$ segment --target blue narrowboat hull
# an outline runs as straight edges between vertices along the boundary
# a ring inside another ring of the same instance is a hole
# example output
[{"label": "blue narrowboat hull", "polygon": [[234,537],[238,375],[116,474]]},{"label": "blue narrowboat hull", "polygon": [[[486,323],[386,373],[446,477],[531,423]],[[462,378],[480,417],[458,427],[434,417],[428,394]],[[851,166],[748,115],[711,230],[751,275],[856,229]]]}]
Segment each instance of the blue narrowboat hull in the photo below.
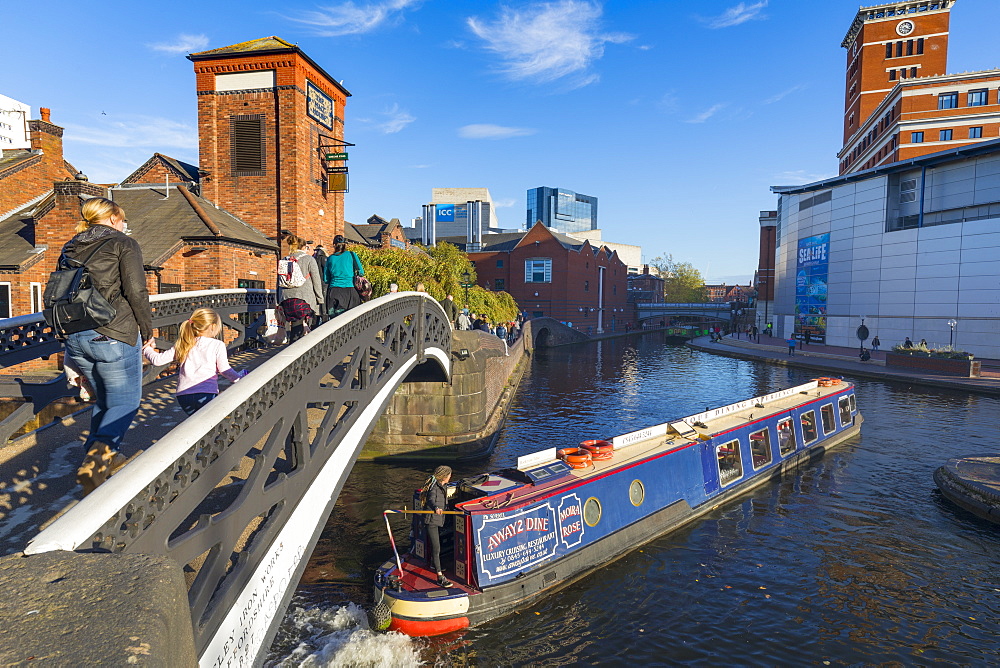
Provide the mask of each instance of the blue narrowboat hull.
[{"label": "blue narrowboat hull", "polygon": [[455,518],[452,557],[446,570],[457,586],[448,590],[435,585],[423,559],[426,548],[420,535],[399,569],[395,562],[386,562],[376,574],[376,594],[391,610],[391,628],[413,635],[435,635],[473,626],[508,613],[579,578],[655,538],[676,529],[719,506],[793,469],[823,456],[824,452],[859,434],[861,420],[850,383],[825,386],[815,382],[614,438],[614,456],[579,471],[547,461],[544,455],[533,464],[455,483],[454,508],[464,513]]}]

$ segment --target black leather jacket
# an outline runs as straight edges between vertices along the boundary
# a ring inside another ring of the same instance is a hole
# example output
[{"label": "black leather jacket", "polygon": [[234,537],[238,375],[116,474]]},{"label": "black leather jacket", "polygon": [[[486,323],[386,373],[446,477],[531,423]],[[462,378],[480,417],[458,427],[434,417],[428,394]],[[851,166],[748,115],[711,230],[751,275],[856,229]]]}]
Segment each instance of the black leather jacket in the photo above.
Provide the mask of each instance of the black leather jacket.
[{"label": "black leather jacket", "polygon": [[96,286],[100,292],[116,309],[115,318],[107,326],[96,328],[99,333],[133,346],[141,334],[141,341],[145,341],[152,337],[152,325],[151,310],[142,259],[142,253],[138,243],[126,235],[106,225],[94,225],[67,241],[61,252],[71,259],[86,259],[100,243],[108,242],[86,264]]}]

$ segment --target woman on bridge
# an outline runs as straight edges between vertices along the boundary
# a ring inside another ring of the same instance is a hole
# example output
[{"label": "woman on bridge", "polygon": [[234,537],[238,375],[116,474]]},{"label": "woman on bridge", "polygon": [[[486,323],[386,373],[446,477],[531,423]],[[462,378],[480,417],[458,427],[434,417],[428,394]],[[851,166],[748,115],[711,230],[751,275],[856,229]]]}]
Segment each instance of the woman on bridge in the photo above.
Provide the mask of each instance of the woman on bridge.
[{"label": "woman on bridge", "polygon": [[343,235],[337,235],[334,239],[334,251],[327,259],[324,275],[324,280],[327,286],[327,304],[329,316],[336,316],[361,304],[362,300],[354,281],[355,275],[364,276],[364,269],[360,260],[355,252],[346,250],[346,241]]},{"label": "woman on bridge", "polygon": [[124,210],[113,201],[98,196],[85,201],[81,208],[82,219],[76,226],[77,234],[66,243],[62,250],[64,257],[84,261],[96,288],[115,308],[114,320],[104,326],[71,334],[66,339],[66,354],[82,373],[94,393],[95,402],[89,434],[84,445],[86,456],[77,473],[77,480],[87,494],[103,482],[136,448],[124,449],[123,440],[139,408],[142,390],[142,367],[141,342],[153,340],[151,310],[143,265],[142,252],[137,242],[125,234],[126,220]]},{"label": "woman on bridge", "polygon": [[304,250],[307,241],[294,235],[289,235],[286,240],[289,250],[288,260],[293,260],[299,265],[299,269],[305,281],[298,285],[292,284],[286,287],[279,287],[279,303],[286,321],[289,325],[289,342],[294,341],[304,335],[311,324],[314,315],[320,313],[324,302],[323,285],[316,260]]}]

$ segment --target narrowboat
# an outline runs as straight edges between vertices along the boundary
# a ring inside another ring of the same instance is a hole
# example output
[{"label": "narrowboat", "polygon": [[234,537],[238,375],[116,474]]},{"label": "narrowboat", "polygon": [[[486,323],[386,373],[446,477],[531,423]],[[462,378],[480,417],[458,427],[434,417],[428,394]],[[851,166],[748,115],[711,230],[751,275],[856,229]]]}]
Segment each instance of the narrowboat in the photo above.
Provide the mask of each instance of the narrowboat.
[{"label": "narrowboat", "polygon": [[549,449],[518,458],[517,466],[448,483],[449,516],[441,533],[441,561],[451,587],[440,587],[430,563],[421,520],[413,521],[410,550],[401,556],[389,531],[395,556],[376,570],[373,626],[416,636],[432,636],[457,631],[505,615],[569,583],[649,541],[684,524],[792,468],[808,462],[859,433],[862,418],[857,408],[853,384],[823,377],[798,386],[603,440],[584,441],[579,448]]}]

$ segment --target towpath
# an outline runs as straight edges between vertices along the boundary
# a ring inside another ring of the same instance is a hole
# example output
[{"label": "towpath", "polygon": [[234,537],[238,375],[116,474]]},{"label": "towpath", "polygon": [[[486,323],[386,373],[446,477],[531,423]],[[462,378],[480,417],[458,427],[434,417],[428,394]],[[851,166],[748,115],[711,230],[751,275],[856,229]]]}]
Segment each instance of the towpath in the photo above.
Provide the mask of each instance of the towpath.
[{"label": "towpath", "polygon": [[1000,360],[982,359],[982,377],[970,378],[885,366],[885,350],[871,352],[872,359],[866,362],[859,360],[859,348],[809,344],[803,344],[801,350],[797,347],[794,355],[789,355],[787,346],[782,338],[761,336],[759,341],[747,339],[746,334],[740,338],[727,336],[720,342],[713,342],[707,337],[700,337],[688,342],[688,347],[726,356],[764,361],[771,363],[810,369],[829,375],[850,375],[965,391],[992,396],[1000,396]]}]

